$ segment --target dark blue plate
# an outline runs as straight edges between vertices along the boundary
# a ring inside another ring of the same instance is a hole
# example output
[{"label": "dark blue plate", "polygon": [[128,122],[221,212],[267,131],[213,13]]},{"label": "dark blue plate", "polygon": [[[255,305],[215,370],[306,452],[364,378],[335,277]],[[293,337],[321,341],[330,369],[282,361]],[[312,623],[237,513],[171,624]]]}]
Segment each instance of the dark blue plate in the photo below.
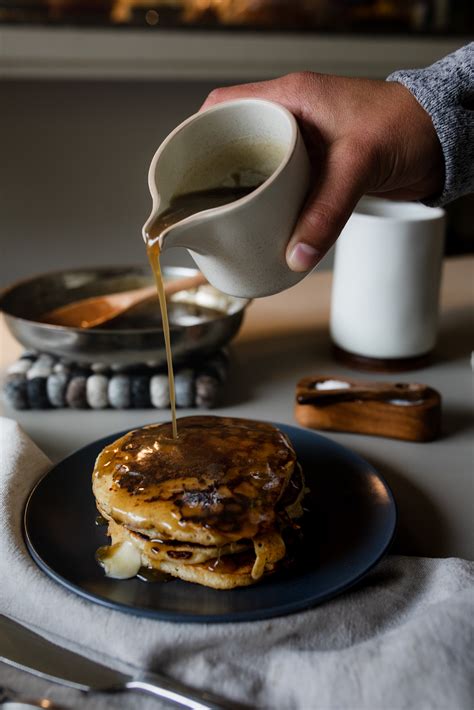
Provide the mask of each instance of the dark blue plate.
[{"label": "dark blue plate", "polygon": [[228,591],[220,591],[181,581],[147,583],[136,578],[120,581],[107,578],[94,559],[98,547],[107,543],[105,529],[95,525],[96,510],[91,488],[91,474],[96,457],[104,447],[126,432],[114,434],[82,448],[52,468],[37,484],[27,502],[24,519],[25,539],[32,557],[45,573],[70,590],[91,601],[114,609],[168,621],[205,622],[248,621],[282,615],[308,608],[338,594],[354,584],[378,562],[390,544],[396,527],[396,507],[390,488],[371,465],[349,450],[314,432],[286,425],[278,425],[291,439],[311,490],[304,503],[307,510],[303,523],[303,542],[292,564],[254,586]]}]

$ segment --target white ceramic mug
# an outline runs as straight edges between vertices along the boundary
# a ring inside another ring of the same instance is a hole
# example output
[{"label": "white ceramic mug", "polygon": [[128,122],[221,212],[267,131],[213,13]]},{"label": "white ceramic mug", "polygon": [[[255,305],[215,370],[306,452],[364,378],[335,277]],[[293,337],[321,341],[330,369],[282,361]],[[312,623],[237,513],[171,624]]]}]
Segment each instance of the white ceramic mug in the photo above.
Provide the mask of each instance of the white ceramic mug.
[{"label": "white ceramic mug", "polygon": [[143,229],[144,236],[161,213],[167,209],[173,195],[227,185],[233,174],[239,173],[240,184],[254,185],[261,175],[264,182],[249,194],[231,203],[194,214],[171,226],[160,235],[162,250],[175,246],[186,247],[210,283],[227,294],[243,297],[266,296],[283,290],[299,282],[307,274],[293,272],[288,268],[285,257],[286,247],[309,187],[310,171],[309,159],[295,119],[284,107],[269,101],[257,99],[241,99],[216,105],[187,119],[170,134],[157,150],[149,169],[149,186],[153,201],[152,212]]},{"label": "white ceramic mug", "polygon": [[339,238],[336,246],[330,327],[333,341],[338,347],[351,354],[383,360],[413,358],[427,354],[434,347],[437,334],[439,292],[445,229],[445,212],[439,208],[431,208],[415,202],[399,202],[367,197],[361,200]]}]

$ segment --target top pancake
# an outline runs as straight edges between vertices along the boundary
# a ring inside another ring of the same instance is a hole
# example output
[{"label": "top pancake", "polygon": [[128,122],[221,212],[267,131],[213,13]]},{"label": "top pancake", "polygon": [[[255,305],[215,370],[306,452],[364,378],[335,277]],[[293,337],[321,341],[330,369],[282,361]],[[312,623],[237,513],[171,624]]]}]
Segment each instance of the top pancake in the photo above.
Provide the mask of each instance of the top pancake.
[{"label": "top pancake", "polygon": [[170,423],[153,425],[130,432],[104,449],[97,459],[93,475],[93,490],[99,507],[115,520],[149,537],[199,543],[203,545],[220,544],[244,538],[252,538],[258,533],[272,528],[275,520],[275,507],[295,467],[296,455],[286,436],[270,424],[243,419],[208,416],[196,416],[179,419],[179,438],[173,441]]}]

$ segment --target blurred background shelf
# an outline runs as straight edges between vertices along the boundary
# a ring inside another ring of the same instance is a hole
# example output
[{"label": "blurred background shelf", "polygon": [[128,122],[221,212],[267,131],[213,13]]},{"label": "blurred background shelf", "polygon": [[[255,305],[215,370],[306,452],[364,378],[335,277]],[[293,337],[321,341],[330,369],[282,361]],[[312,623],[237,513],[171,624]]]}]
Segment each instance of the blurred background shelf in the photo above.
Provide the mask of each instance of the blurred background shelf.
[{"label": "blurred background shelf", "polygon": [[225,31],[164,29],[150,33],[139,30],[58,27],[25,27],[2,25],[0,29],[0,78],[143,80],[204,80],[245,81],[269,78],[293,71],[305,70],[377,78],[383,78],[396,68],[407,68],[429,64],[466,43],[467,37],[432,37],[345,35],[331,34]]}]

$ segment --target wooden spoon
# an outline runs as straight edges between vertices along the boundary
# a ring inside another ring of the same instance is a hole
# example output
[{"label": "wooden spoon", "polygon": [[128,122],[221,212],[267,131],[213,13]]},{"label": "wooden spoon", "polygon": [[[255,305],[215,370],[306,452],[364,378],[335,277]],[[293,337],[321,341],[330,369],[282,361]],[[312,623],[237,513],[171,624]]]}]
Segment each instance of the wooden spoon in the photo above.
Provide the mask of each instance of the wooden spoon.
[{"label": "wooden spoon", "polygon": [[[41,322],[55,325],[88,329],[108,322],[124,313],[135,306],[158,297],[155,285],[121,292],[90,297],[53,309],[41,317]],[[165,295],[169,296],[182,291],[196,288],[207,283],[206,279],[203,274],[199,273],[189,277],[185,277],[168,282],[164,284]]]}]

